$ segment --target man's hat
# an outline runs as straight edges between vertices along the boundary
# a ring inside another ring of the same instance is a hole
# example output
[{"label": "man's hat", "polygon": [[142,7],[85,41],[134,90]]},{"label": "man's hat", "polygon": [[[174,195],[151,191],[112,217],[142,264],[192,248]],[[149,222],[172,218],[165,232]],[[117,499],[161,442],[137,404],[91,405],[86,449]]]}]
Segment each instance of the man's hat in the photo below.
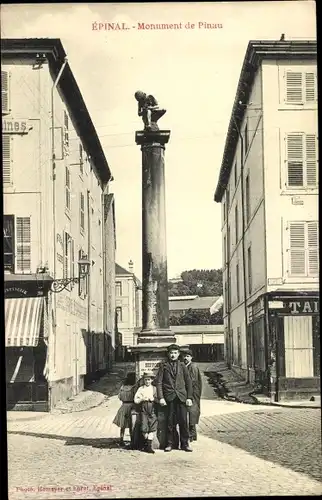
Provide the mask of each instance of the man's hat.
[{"label": "man's hat", "polygon": [[145,378],[149,378],[154,379],[154,374],[151,372],[144,372],[142,376],[143,380]]},{"label": "man's hat", "polygon": [[167,351],[170,352],[172,350],[176,350],[180,351],[180,350],[179,346],[175,344],[172,344],[167,347]]},{"label": "man's hat", "polygon": [[190,355],[192,358],[193,354],[191,350],[192,349],[187,349],[187,350],[183,352],[184,357],[186,355]]}]

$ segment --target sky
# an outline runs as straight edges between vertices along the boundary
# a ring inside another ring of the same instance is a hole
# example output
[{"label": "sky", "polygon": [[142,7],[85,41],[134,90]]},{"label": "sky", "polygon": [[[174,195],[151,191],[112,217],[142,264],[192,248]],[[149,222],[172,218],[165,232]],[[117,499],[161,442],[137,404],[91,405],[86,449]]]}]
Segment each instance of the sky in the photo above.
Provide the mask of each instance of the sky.
[{"label": "sky", "polygon": [[[137,104],[133,93],[138,90],[153,94],[167,112],[159,122],[160,128],[171,130],[171,136],[165,152],[168,274],[171,279],[185,270],[222,268],[221,219],[221,207],[214,200],[228,126],[242,64],[249,40],[278,40],[283,32],[286,39],[313,39],[316,35],[315,1],[293,1],[263,2],[134,3],[78,4],[7,4],[1,6],[1,34],[2,38],[37,37],[53,37],[61,39],[71,67],[97,131],[114,178],[109,190],[115,194],[116,212],[117,262],[127,268],[129,260],[133,260],[135,273],[141,278],[141,230],[141,150],[135,143],[135,130],[142,130],[142,121],[137,115]],[[156,24],[181,24],[182,28],[175,30],[138,30],[139,23]],[[126,23],[130,30],[93,30],[93,23]],[[223,28],[209,29],[206,24],[221,24]],[[188,23],[196,25],[194,29],[186,27]]]}]

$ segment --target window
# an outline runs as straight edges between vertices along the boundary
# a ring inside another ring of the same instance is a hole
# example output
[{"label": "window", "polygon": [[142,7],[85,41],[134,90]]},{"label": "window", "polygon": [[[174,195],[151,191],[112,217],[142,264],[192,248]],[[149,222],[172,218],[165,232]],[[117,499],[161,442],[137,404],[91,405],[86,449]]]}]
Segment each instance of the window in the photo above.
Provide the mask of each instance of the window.
[{"label": "window", "polygon": [[285,99],[287,103],[292,104],[301,104],[313,102],[317,101],[317,78],[315,72],[286,71],[286,94]]},{"label": "window", "polygon": [[234,184],[236,188],[237,185],[237,161],[235,161],[234,168]]},{"label": "window", "polygon": [[74,246],[74,241],[71,237],[70,239],[70,277],[74,278],[75,276],[75,263]]},{"label": "window", "polygon": [[115,288],[116,292],[116,296],[122,296],[122,283],[120,282],[116,282]]},{"label": "window", "polygon": [[295,133],[286,134],[286,151],[287,175],[286,184],[288,188],[296,188],[303,187],[308,188],[317,187],[318,181],[317,154],[317,138],[315,134]]},{"label": "window", "polygon": [[12,168],[11,147],[11,139],[10,135],[4,134],[2,136],[2,141],[3,163],[3,183],[4,185],[9,184],[11,184],[12,180]]},{"label": "window", "polygon": [[226,192],[226,204],[227,216],[227,220],[228,218],[229,211],[230,205],[230,198],[229,187]]},{"label": "window", "polygon": [[244,131],[244,154],[246,155],[247,152],[249,147],[249,141],[248,128],[248,124],[246,123]]},{"label": "window", "polygon": [[122,322],[122,308],[120,307],[116,307],[116,311],[117,319],[118,322]]},{"label": "window", "polygon": [[9,71],[1,71],[1,90],[2,110],[2,114],[5,115],[5,114],[9,114],[11,110],[10,109],[10,75]]},{"label": "window", "polygon": [[15,247],[15,237],[14,216],[12,215],[3,215],[3,228],[4,260],[4,270],[9,272],[14,273]]},{"label": "window", "polygon": [[65,166],[65,205],[66,209],[70,210],[71,208],[71,185],[70,170],[69,166]]},{"label": "window", "polygon": [[16,272],[21,273],[31,273],[31,224],[30,217],[15,217],[12,215],[3,215],[3,231],[4,253],[4,270],[12,273]]},{"label": "window", "polygon": [[63,132],[64,156],[68,156],[69,154],[69,119],[68,115],[66,111],[64,111],[64,132]]},{"label": "window", "polygon": [[239,227],[238,210],[238,206],[236,203],[235,210],[235,231],[236,245],[237,245],[239,237]]},{"label": "window", "polygon": [[319,245],[318,222],[314,221],[309,222],[299,221],[289,222],[289,276],[318,276],[319,272]]},{"label": "window", "polygon": [[237,303],[241,302],[240,301],[240,287],[239,270],[239,266],[237,263],[236,268],[236,289]]},{"label": "window", "polygon": [[249,173],[246,178],[245,188],[246,194],[245,192],[246,202],[246,219],[247,223],[249,223],[250,217],[250,188],[249,177]]},{"label": "window", "polygon": [[80,168],[80,172],[83,176],[84,170],[84,166],[83,149],[82,144],[79,144],[79,154]]},{"label": "window", "polygon": [[242,360],[241,357],[241,329],[239,325],[237,328],[237,363],[240,367],[241,365]]},{"label": "window", "polygon": [[31,273],[31,224],[30,217],[17,217],[16,220],[16,271],[24,273],[24,272]]},{"label": "window", "polygon": [[[79,288],[78,292],[80,297],[84,299],[88,294],[88,276],[83,276],[79,281]],[[86,256],[81,248],[78,253],[78,260],[84,259]]]},{"label": "window", "polygon": [[230,312],[231,308],[231,275],[229,275],[228,282],[228,309]]},{"label": "window", "polygon": [[85,197],[83,193],[80,193],[80,228],[81,232],[84,232],[85,228]]},{"label": "window", "polygon": [[68,279],[69,275],[69,270],[71,258],[70,245],[71,236],[66,232],[64,232],[64,242],[63,240],[64,246],[63,265],[63,277]]},{"label": "window", "polygon": [[249,247],[248,250],[247,258],[248,262],[248,289],[249,295],[252,291],[252,262],[251,247]]}]

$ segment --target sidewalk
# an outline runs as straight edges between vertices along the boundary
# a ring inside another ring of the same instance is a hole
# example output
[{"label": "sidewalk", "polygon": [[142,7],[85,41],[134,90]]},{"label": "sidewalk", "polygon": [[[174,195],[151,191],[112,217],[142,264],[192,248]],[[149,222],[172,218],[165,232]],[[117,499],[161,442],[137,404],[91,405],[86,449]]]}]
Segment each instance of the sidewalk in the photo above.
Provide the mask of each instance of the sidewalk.
[{"label": "sidewalk", "polygon": [[49,415],[59,415],[69,413],[76,413],[90,410],[99,407],[109,401],[112,396],[117,395],[120,387],[127,373],[134,370],[134,363],[115,363],[111,371],[102,376],[99,380],[92,383],[88,388],[84,390],[74,397],[58,404],[50,413],[44,412],[22,411],[7,411],[7,421],[21,421],[38,420]]},{"label": "sidewalk", "polygon": [[315,397],[315,401],[305,400],[299,400],[279,402],[272,402],[270,398],[264,394],[254,393],[258,385],[248,383],[231,369],[230,370],[225,362],[212,363],[207,368],[205,374],[208,378],[209,382],[214,388],[214,390],[218,396],[224,400],[237,402],[246,404],[255,405],[278,406],[292,408],[321,408],[321,397]]}]

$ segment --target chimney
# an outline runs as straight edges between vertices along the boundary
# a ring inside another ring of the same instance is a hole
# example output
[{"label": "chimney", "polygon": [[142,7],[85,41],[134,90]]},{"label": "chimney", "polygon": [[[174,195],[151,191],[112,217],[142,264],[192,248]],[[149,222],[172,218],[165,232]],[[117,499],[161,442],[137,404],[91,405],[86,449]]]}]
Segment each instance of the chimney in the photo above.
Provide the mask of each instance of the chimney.
[{"label": "chimney", "polygon": [[134,264],[132,260],[130,259],[129,263],[128,261],[129,270],[132,274],[134,271]]}]

